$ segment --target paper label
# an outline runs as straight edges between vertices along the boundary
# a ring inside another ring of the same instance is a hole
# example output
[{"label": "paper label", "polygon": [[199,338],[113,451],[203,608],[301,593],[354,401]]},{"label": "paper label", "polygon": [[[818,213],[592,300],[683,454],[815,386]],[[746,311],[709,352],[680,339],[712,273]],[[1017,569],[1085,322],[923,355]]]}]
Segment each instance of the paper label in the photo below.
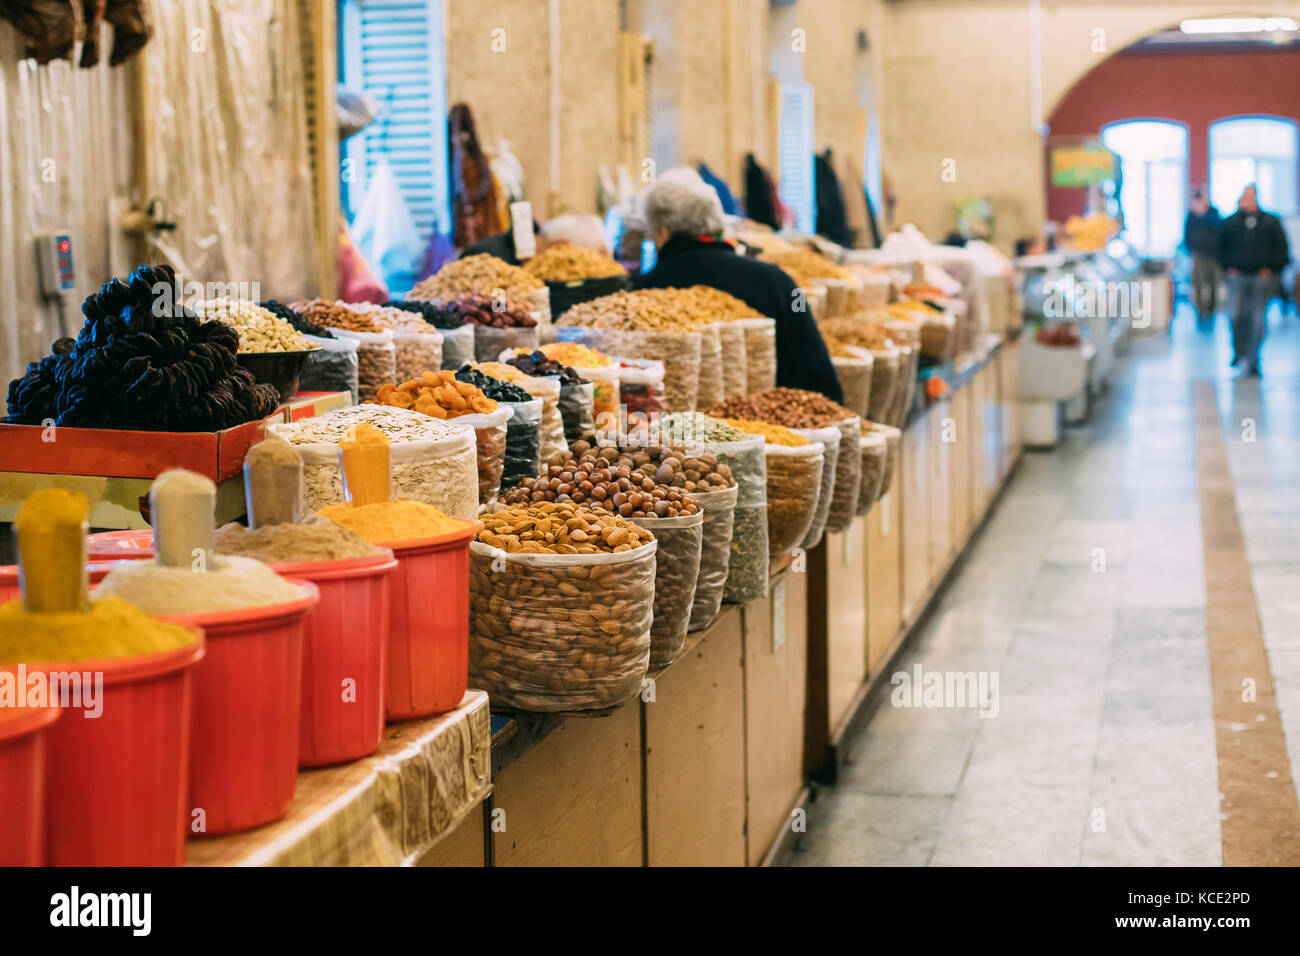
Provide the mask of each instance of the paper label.
[{"label": "paper label", "polygon": [[536,247],[534,229],[534,222],[530,201],[519,201],[510,204],[510,210],[513,238],[516,256],[521,262],[533,257],[536,253]]}]

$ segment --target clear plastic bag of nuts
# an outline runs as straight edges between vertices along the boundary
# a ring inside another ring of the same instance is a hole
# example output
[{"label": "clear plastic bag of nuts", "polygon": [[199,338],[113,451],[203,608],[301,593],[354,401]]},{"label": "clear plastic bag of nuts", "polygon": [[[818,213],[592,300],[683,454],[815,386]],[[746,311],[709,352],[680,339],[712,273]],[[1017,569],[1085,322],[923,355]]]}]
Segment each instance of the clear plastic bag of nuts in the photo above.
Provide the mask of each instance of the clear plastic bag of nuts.
[{"label": "clear plastic bag of nuts", "polygon": [[[723,392],[721,399],[748,394],[747,379],[747,358],[745,334],[744,328],[736,321],[723,321],[716,324],[720,342]],[[710,406],[700,399],[699,406],[705,408]]]},{"label": "clear plastic bag of nuts", "polygon": [[746,395],[776,387],[776,324],[774,319],[761,317],[732,320],[744,330],[746,357]]},{"label": "clear plastic bag of nuts", "polygon": [[769,443],[765,445],[767,482],[767,510],[769,558],[776,560],[801,544],[811,527],[817,512],[825,454],[824,447],[815,442],[800,446],[792,446]]},{"label": "clear plastic bag of nuts", "polygon": [[884,434],[887,447],[887,455],[881,482],[881,489],[877,499],[889,493],[894,476],[897,472],[901,451],[902,432],[898,427],[871,422],[870,426],[872,430]]},{"label": "clear plastic bag of nuts", "polygon": [[857,509],[861,477],[861,454],[853,452],[860,450],[861,420],[857,415],[834,424],[841,434],[840,453],[836,463],[835,483],[828,515],[826,529],[828,533],[840,533],[851,525]]},{"label": "clear plastic bag of nuts", "polygon": [[728,576],[738,487],[733,486],[710,492],[692,492],[691,496],[699,503],[703,514],[700,568],[690,618],[689,631],[699,631],[711,625],[719,613]]},{"label": "clear plastic bag of nuts", "polygon": [[358,359],[358,401],[363,402],[373,400],[380,385],[397,383],[396,356],[392,331],[386,330],[379,332],[356,332],[339,329],[330,329],[337,338],[356,342]]},{"label": "clear plastic bag of nuts", "polygon": [[561,382],[558,406],[563,425],[564,438],[570,444],[593,432],[595,428],[594,407],[595,384],[589,381],[585,381],[577,385],[569,385]]},{"label": "clear plastic bag of nuts", "polygon": [[886,416],[890,414],[894,396],[899,383],[902,366],[902,353],[895,347],[870,350],[873,357],[873,367],[866,418],[878,422],[886,422]]},{"label": "clear plastic bag of nuts", "polygon": [[639,693],[649,665],[654,598],[657,542],[653,541],[621,553],[573,554],[510,553],[476,541],[470,543],[470,620],[469,685],[486,689],[494,706],[537,712],[602,709],[628,701]]},{"label": "clear plastic bag of nuts", "polygon": [[472,429],[476,437],[476,451],[479,504],[486,505],[497,497],[501,488],[507,442],[508,424],[514,413],[514,408],[506,404],[499,404],[497,409],[487,414],[471,414],[448,420],[451,425]]},{"label": "clear plastic bag of nuts", "polygon": [[722,367],[723,359],[719,330],[716,323],[699,326],[701,341],[700,367],[695,408],[708,408],[725,397],[725,390]]},{"label": "clear plastic bag of nuts", "polygon": [[668,409],[672,411],[689,411],[698,408],[701,349],[701,336],[699,332],[634,331],[609,329],[600,329],[599,344],[593,346],[609,354],[657,360],[663,364],[665,397]]},{"label": "clear plastic bag of nuts", "polygon": [[512,409],[512,416],[507,423],[506,443],[501,488],[511,487],[522,479],[534,477],[539,473],[541,463],[540,446],[540,432],[542,417],[542,399],[533,399],[527,402],[501,402],[500,406]]},{"label": "clear plastic bag of nuts", "polygon": [[530,351],[537,350],[539,343],[539,331],[537,326],[496,328],[488,326],[473,326],[475,339],[475,360],[479,362],[495,362],[502,351],[524,348]]},{"label": "clear plastic bag of nuts", "polygon": [[821,541],[825,533],[835,486],[837,469],[841,447],[841,431],[833,425],[822,428],[792,429],[811,441],[820,444],[823,450],[823,465],[814,517],[799,547],[806,551],[814,549]]},{"label": "clear plastic bag of nuts", "polygon": [[541,462],[547,462],[554,456],[568,451],[568,443],[565,435],[564,422],[559,406],[561,391],[559,376],[524,376],[520,377],[516,384],[542,402],[542,412],[539,435],[540,439],[539,466]]},{"label": "clear plastic bag of nuts", "polygon": [[651,649],[649,663],[651,669],[667,666],[679,656],[684,646],[696,593],[701,561],[704,511],[678,517],[650,517],[628,519],[633,523],[652,532],[658,545],[656,556],[654,614],[651,632]]},{"label": "clear plastic bag of nuts", "polygon": [[430,326],[428,331],[415,332],[400,330],[393,330],[393,340],[395,355],[395,384],[420,377],[424,371],[438,371],[442,369],[442,334]]},{"label": "clear plastic bag of nuts", "polygon": [[475,350],[475,329],[473,325],[466,324],[456,328],[441,330],[442,340],[442,369],[446,370],[457,371],[466,364],[472,364],[476,361]]},{"label": "clear plastic bag of nuts", "polygon": [[862,424],[863,432],[860,442],[862,465],[862,472],[856,516],[866,515],[874,504],[884,494],[884,481],[888,459],[888,443],[885,433],[872,427],[867,421]]},{"label": "clear plastic bag of nuts", "polygon": [[842,405],[864,417],[868,414],[874,360],[870,351],[850,346],[846,350],[851,353],[847,356],[832,356],[832,362],[843,393]]}]

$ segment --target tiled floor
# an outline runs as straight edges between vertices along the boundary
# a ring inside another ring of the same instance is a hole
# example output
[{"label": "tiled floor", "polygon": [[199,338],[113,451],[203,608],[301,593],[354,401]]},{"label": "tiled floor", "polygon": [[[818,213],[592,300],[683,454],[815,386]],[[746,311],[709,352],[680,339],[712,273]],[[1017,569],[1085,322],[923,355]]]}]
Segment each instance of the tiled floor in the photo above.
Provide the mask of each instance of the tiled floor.
[{"label": "tiled floor", "polygon": [[786,861],[798,865],[1216,865],[1222,862],[1217,756],[1205,623],[1206,602],[1192,381],[1215,381],[1239,512],[1292,764],[1300,771],[1300,357],[1300,319],[1273,314],[1261,384],[1231,380],[1225,318],[1212,333],[1198,332],[1183,311],[1171,337],[1135,342],[1088,427],[1073,429],[1056,452],[1027,454],[1004,498],[896,670],[997,672],[998,715],[983,719],[975,708],[894,708],[886,698],[855,745],[850,768],[837,785],[820,791]]}]

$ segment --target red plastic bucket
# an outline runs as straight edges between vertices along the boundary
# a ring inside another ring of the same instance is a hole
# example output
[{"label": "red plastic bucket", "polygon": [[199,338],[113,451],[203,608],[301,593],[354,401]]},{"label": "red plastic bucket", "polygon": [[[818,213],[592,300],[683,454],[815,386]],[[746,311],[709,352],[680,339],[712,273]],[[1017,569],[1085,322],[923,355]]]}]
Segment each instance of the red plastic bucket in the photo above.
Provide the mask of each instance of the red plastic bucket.
[{"label": "red plastic bucket", "polygon": [[90,560],[110,561],[129,559],[147,559],[153,557],[153,533],[151,529],[128,529],[91,534],[87,536],[87,555]]},{"label": "red plastic bucket", "polygon": [[48,728],[61,715],[57,706],[0,708],[0,867],[41,865],[44,861],[45,845],[44,810],[45,790],[44,779],[48,745]]},{"label": "red plastic bucket", "polygon": [[[21,596],[19,580],[19,569],[17,565],[5,565],[0,567],[0,605]],[[99,583],[113,567],[113,561],[102,563],[88,563],[87,568],[89,585],[93,586]]]},{"label": "red plastic bucket", "polygon": [[376,555],[346,560],[273,564],[274,570],[285,576],[311,581],[319,590],[320,602],[306,617],[303,630],[302,698],[298,756],[299,767],[320,766],[359,758],[375,751],[382,738],[385,719],[384,701],[390,618],[390,575],[399,564],[388,551]]},{"label": "red plastic bucket", "polygon": [[174,622],[202,627],[207,635],[207,656],[195,671],[189,803],[190,836],[212,835],[251,828],[274,820],[284,813],[293,797],[297,773],[301,700],[303,620],[320,599],[315,585],[307,581],[293,580],[311,593],[294,601],[264,607],[165,617]]},{"label": "red plastic bucket", "polygon": [[384,544],[394,552],[399,564],[392,577],[392,612],[388,659],[387,717],[392,720],[427,716],[456,708],[465,694],[468,680],[469,567],[468,543],[477,531],[477,523],[465,519],[463,528],[434,537]]},{"label": "red plastic bucket", "polygon": [[88,717],[82,708],[66,707],[60,719],[49,728],[45,780],[46,864],[73,866],[155,866],[183,864],[190,746],[191,667],[205,656],[205,644],[201,636],[193,645],[158,653],[125,658],[25,664],[29,676],[33,671],[103,674],[100,716]]}]

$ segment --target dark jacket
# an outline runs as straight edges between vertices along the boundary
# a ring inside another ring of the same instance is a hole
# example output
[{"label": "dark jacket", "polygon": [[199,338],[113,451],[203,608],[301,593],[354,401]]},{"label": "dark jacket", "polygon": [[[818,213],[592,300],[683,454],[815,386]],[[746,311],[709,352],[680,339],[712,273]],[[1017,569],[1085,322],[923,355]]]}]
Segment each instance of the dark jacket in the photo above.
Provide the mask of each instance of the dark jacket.
[{"label": "dark jacket", "polygon": [[1239,210],[1222,222],[1220,233],[1219,260],[1225,269],[1233,269],[1249,274],[1268,269],[1275,273],[1280,273],[1289,261],[1288,242],[1279,218],[1261,211],[1249,214]]},{"label": "dark jacket", "polygon": [[1211,205],[1203,216],[1189,210],[1185,225],[1184,242],[1191,253],[1217,259],[1219,252],[1219,235],[1222,224],[1218,211]]},{"label": "dark jacket", "polygon": [[738,255],[729,243],[682,234],[670,238],[659,252],[659,259],[654,269],[636,279],[636,288],[688,287],[699,283],[719,289],[743,300],[759,314],[776,319],[777,385],[820,392],[835,401],[842,401],[842,391],[827,348],[810,311],[795,309],[797,287],[788,274],[776,266]]},{"label": "dark jacket", "polygon": [[774,229],[780,228],[773,197],[772,181],[769,175],[757,161],[751,152],[745,157],[744,188],[744,202],[746,215],[753,220]]},{"label": "dark jacket", "polygon": [[846,208],[840,183],[832,164],[830,147],[823,152],[814,156],[816,208],[816,228],[818,234],[842,246],[853,247],[853,235],[848,224]]}]

